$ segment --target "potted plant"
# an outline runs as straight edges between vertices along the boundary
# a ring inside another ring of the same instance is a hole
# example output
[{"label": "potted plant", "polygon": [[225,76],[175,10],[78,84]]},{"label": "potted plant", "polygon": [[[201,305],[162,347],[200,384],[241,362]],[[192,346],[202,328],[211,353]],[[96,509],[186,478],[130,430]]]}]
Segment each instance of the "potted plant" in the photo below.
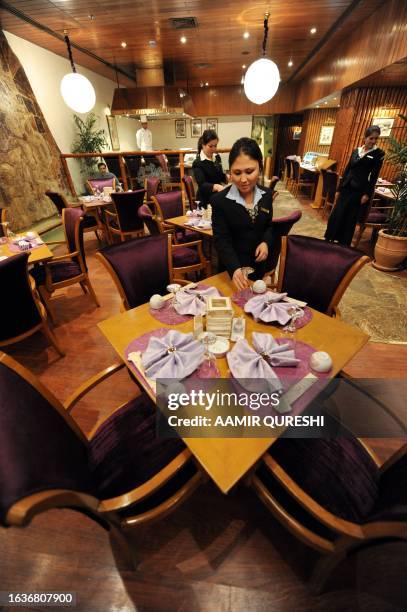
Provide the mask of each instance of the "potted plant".
[{"label": "potted plant", "polygon": [[[72,152],[74,153],[97,152],[102,153],[102,148],[109,146],[105,138],[105,133],[103,129],[96,130],[95,125],[97,121],[97,116],[93,113],[89,113],[84,121],[76,115],[73,116],[78,131],[72,147]],[[85,175],[88,178],[94,173],[96,168],[97,158],[93,157],[80,158],[81,168],[81,173]]]},{"label": "potted plant", "polygon": [[[378,269],[384,271],[396,271],[407,257],[407,143],[390,138],[390,147],[386,157],[388,161],[398,167],[400,171],[397,175],[394,186],[391,188],[394,198],[394,206],[388,220],[388,227],[379,231],[378,238],[375,248],[373,266]],[[407,121],[407,116],[399,115],[406,125]]]}]

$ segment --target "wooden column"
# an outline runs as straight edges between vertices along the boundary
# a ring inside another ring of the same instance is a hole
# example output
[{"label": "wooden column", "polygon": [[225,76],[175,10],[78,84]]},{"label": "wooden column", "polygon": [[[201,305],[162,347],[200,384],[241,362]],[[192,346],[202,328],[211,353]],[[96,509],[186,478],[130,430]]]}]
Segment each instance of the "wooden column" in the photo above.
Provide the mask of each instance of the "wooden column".
[{"label": "wooden column", "polygon": [[129,187],[128,186],[126,171],[124,160],[122,155],[118,155],[119,164],[120,168],[122,181],[123,185],[123,191],[127,191]]},{"label": "wooden column", "polygon": [[66,158],[65,157],[61,155],[61,160],[62,164],[66,177],[70,190],[72,194],[76,199],[77,195],[74,185],[67,162]]}]

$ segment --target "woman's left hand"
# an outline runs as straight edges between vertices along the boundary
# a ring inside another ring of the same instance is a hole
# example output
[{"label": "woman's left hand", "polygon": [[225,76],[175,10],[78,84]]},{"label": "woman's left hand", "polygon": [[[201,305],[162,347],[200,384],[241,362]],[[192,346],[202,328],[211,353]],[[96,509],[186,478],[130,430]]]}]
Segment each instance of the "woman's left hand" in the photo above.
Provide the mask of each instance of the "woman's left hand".
[{"label": "woman's left hand", "polygon": [[369,197],[367,194],[364,194],[361,199],[361,204],[365,204],[368,203],[370,198]]},{"label": "woman's left hand", "polygon": [[255,261],[257,262],[261,262],[266,260],[268,255],[268,246],[266,242],[261,242],[256,249],[255,254]]}]

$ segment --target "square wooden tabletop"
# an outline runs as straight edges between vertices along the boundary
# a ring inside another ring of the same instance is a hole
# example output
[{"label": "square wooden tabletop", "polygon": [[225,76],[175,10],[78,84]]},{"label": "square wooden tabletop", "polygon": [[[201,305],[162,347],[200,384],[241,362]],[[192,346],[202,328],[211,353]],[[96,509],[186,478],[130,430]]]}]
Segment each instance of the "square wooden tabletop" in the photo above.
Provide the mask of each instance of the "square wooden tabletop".
[{"label": "square wooden tabletop", "polygon": [[[254,465],[277,438],[184,438],[185,443],[205,470],[223,493],[227,493]],[[297,332],[298,340],[308,343],[315,349],[328,352],[333,360],[332,376],[335,376],[368,341],[368,336],[357,328],[313,310],[313,319]],[[185,333],[193,331],[193,318],[186,322],[175,326],[163,324],[149,314],[149,303],[112,317],[98,324],[102,332],[130,370],[129,364],[125,358],[125,350],[131,341],[145,333],[163,327],[174,328]],[[216,287],[225,295],[232,295],[235,291],[229,275],[225,272],[204,280],[205,284]],[[282,336],[281,330],[276,327],[255,322],[253,318],[246,315],[246,338],[250,338],[253,331],[265,331],[269,329],[275,337]],[[228,367],[226,358],[217,360],[222,377],[228,377]],[[139,382],[153,400],[155,399],[151,390],[141,376]],[[234,304],[235,311],[241,314],[242,309]]]},{"label": "square wooden tabletop", "polygon": [[192,231],[197,232],[201,234],[206,237],[213,238],[213,233],[212,228],[208,229],[205,229],[189,225],[185,225],[186,221],[190,220],[191,217],[186,215],[173,218],[165,219],[165,223],[184,229],[188,229]]},{"label": "square wooden tabletop", "polygon": [[[49,261],[53,258],[53,254],[49,247],[45,243],[38,247],[31,250],[29,255],[28,262],[30,264],[32,264]],[[9,257],[26,251],[17,251],[11,250],[8,242],[4,244],[0,244],[0,256],[4,256]],[[35,233],[36,238],[39,238],[39,234]]]}]

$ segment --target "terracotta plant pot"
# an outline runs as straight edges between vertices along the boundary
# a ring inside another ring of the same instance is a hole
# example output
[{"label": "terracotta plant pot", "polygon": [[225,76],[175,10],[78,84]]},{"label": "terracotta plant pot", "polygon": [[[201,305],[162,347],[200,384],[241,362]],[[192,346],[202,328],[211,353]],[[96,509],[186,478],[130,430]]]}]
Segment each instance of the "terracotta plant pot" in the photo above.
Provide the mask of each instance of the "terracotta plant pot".
[{"label": "terracotta plant pot", "polygon": [[374,257],[373,266],[377,269],[383,271],[394,271],[398,270],[402,262],[407,256],[407,237],[394,236],[387,234],[385,229],[380,229],[374,252]]}]

